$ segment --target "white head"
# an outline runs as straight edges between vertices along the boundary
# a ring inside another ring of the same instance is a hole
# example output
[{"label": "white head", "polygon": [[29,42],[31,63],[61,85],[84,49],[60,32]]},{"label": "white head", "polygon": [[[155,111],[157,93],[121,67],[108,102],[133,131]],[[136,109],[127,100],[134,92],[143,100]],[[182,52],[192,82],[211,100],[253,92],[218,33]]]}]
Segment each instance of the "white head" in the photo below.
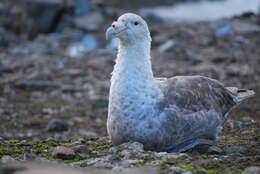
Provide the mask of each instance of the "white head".
[{"label": "white head", "polygon": [[139,42],[142,42],[146,41],[150,43],[151,41],[150,33],[147,25],[145,21],[139,16],[135,14],[131,13],[126,13],[118,18],[118,20],[112,23],[112,25],[107,29],[106,33],[106,37],[107,39],[118,38],[120,39],[120,41],[126,44],[135,44]]}]

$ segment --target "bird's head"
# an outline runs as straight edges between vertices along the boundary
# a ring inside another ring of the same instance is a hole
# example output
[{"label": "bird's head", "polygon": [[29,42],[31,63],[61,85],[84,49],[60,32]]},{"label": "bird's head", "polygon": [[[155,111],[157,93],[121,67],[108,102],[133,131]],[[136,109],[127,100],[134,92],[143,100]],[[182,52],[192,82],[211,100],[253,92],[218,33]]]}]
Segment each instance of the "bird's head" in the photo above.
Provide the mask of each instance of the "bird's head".
[{"label": "bird's head", "polygon": [[106,39],[119,38],[120,40],[121,41],[127,43],[133,43],[133,44],[137,43],[141,41],[146,41],[150,42],[151,40],[150,33],[147,25],[145,21],[139,16],[135,14],[131,13],[127,13],[119,17],[117,21],[113,22],[111,26],[107,29],[106,34]]}]

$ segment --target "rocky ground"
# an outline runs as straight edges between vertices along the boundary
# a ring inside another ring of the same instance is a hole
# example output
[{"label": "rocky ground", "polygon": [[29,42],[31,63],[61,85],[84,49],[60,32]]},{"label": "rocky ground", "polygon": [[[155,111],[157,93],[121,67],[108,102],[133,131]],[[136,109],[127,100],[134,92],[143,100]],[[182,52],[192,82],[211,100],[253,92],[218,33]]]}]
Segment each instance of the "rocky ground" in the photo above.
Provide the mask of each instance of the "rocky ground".
[{"label": "rocky ground", "polygon": [[[90,167],[105,169],[104,172],[167,173],[191,173],[204,174],[241,173],[247,168],[253,166],[260,166],[260,68],[260,48],[260,19],[258,15],[249,13],[242,16],[211,22],[203,22],[190,24],[170,23],[160,20],[154,16],[147,16],[153,39],[152,49],[153,65],[154,72],[157,77],[169,77],[177,75],[202,75],[218,79],[227,86],[234,86],[253,89],[256,93],[255,97],[250,99],[232,112],[229,119],[226,123],[217,145],[212,147],[199,147],[186,153],[162,153],[144,151],[140,143],[129,143],[113,148],[107,137],[106,128],[106,123],[110,73],[113,68],[117,42],[105,42],[104,35],[105,29],[122,10],[107,8],[98,1],[93,1],[99,5],[85,15],[78,17],[72,17],[70,10],[76,7],[70,6],[63,12],[52,11],[62,14],[62,18],[58,15],[61,27],[50,25],[49,29],[39,27],[29,15],[24,17],[19,14],[29,14],[33,12],[22,13],[25,7],[4,2],[0,4],[0,67],[0,156],[1,160],[0,173],[17,169],[17,173],[30,173],[36,166],[25,164],[17,164],[11,167],[6,166],[11,162],[38,161],[52,164],[50,168],[60,163],[86,170]],[[26,27],[11,21],[20,17]],[[259,172],[259,168],[251,168],[243,173],[254,170]],[[29,168],[27,172],[19,169]],[[55,19],[48,17],[50,21]],[[74,171],[79,173],[83,171]]]}]

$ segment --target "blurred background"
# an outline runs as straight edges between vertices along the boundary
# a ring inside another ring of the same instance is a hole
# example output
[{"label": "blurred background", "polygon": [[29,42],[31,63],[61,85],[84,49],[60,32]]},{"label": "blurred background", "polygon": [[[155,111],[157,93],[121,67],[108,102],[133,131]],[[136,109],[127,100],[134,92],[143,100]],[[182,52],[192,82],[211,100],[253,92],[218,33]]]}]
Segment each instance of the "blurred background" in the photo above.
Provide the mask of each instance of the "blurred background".
[{"label": "blurred background", "polygon": [[110,77],[113,67],[117,49],[118,40],[106,41],[104,34],[107,27],[122,14],[126,12],[132,12],[141,15],[148,23],[153,40],[152,45],[153,69],[156,77],[169,77],[177,75],[204,75],[221,81],[227,86],[255,89],[256,96],[245,103],[231,114],[231,118],[235,120],[260,122],[260,21],[260,0],[163,0],[130,0],[29,0],[0,0],[0,139],[19,138],[39,139],[52,136],[59,141],[74,137],[105,136],[109,87],[110,83]]}]

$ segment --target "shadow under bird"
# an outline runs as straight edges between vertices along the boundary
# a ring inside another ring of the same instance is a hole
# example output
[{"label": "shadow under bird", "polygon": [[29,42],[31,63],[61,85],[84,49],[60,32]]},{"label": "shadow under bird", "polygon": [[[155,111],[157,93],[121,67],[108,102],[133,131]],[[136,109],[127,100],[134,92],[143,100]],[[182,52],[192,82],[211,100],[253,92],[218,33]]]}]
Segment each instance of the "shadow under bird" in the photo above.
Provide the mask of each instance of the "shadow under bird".
[{"label": "shadow under bird", "polygon": [[201,76],[177,76],[170,78],[155,78],[152,71],[150,54],[151,44],[151,36],[147,24],[139,15],[128,13],[121,16],[106,30],[106,39],[118,38],[120,41],[116,62],[112,74],[109,98],[109,107],[107,125],[108,133],[114,145],[132,141],[141,142],[146,150],[174,152],[182,152],[190,149],[197,145],[202,144],[213,145],[218,139],[218,134],[221,130],[223,124],[227,118],[230,111],[245,99],[254,95],[253,90],[241,90],[235,87],[226,87],[218,81],[213,79]]}]

